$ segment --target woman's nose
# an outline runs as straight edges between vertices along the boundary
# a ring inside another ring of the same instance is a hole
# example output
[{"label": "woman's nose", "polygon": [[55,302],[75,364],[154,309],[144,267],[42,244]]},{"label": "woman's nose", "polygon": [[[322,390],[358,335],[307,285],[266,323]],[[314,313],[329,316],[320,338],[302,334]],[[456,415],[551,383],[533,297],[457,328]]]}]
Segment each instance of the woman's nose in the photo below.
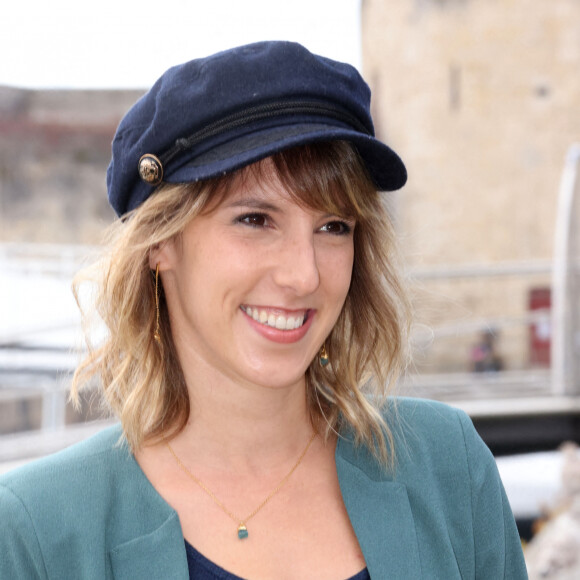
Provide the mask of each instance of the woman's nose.
[{"label": "woman's nose", "polygon": [[309,295],[317,289],[320,283],[320,275],[317,260],[317,255],[314,240],[314,235],[310,232],[309,234],[295,235],[280,241],[279,255],[276,259],[274,279],[277,285],[291,289],[298,295]]}]

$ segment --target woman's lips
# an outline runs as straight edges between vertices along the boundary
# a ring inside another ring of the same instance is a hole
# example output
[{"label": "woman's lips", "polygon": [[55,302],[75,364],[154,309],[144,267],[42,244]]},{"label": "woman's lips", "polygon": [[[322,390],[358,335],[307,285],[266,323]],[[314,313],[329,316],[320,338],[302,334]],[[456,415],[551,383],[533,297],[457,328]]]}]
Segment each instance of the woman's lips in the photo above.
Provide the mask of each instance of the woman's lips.
[{"label": "woman's lips", "polygon": [[248,321],[255,330],[264,337],[275,342],[284,343],[290,343],[300,340],[307,332],[313,319],[314,311],[310,309],[289,311],[280,309],[248,305],[242,305],[240,308],[244,313]]}]

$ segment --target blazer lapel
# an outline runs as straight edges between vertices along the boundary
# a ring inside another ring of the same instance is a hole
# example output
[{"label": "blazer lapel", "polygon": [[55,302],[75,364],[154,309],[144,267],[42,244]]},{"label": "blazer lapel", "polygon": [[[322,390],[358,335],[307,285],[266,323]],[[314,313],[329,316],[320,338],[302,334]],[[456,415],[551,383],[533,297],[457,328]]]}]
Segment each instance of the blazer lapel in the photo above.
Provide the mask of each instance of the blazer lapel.
[{"label": "blazer lapel", "polygon": [[188,579],[189,575],[184,541],[179,520],[177,514],[173,513],[160,527],[149,533],[135,538],[116,547],[110,551],[110,556],[113,575],[116,580],[133,580],[137,578],[145,578],[149,580]]},{"label": "blazer lapel", "polygon": [[421,571],[416,529],[405,485],[393,481],[363,449],[355,449],[351,441],[340,438],[336,451],[336,466],[343,499],[350,519],[367,564],[370,575],[373,580],[400,578],[410,579],[421,578]]}]

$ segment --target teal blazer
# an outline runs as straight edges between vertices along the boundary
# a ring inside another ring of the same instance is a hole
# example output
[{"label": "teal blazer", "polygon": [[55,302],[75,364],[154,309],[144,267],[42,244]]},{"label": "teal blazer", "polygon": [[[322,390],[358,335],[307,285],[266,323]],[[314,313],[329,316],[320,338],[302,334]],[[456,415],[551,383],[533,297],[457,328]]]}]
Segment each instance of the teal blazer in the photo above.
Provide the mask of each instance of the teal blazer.
[{"label": "teal blazer", "polygon": [[[394,428],[397,444],[397,467],[390,473],[381,468],[368,452],[355,446],[348,434],[339,440],[336,451],[337,472],[346,508],[365,558],[372,580],[393,579],[458,579],[519,580],[527,577],[518,534],[493,458],[465,414],[442,404],[412,399],[400,399]],[[0,476],[0,580],[43,578],[56,580],[107,579],[189,579],[184,541],[177,513],[156,492],[125,445],[117,445],[122,432],[116,426],[66,450]]]}]

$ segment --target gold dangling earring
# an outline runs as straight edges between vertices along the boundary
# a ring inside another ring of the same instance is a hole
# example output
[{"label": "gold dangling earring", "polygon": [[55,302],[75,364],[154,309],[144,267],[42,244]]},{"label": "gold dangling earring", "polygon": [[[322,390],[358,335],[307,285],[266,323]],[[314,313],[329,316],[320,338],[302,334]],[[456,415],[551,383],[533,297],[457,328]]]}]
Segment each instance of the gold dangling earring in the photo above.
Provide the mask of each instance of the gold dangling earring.
[{"label": "gold dangling earring", "polygon": [[329,362],[329,357],[326,350],[325,343],[324,343],[320,351],[319,357],[319,361],[322,367],[326,366]]},{"label": "gold dangling earring", "polygon": [[160,326],[160,320],[159,297],[159,289],[158,285],[159,273],[159,263],[157,263],[155,273],[155,293],[156,315],[156,325],[154,333],[154,338],[157,343],[161,345]]}]

